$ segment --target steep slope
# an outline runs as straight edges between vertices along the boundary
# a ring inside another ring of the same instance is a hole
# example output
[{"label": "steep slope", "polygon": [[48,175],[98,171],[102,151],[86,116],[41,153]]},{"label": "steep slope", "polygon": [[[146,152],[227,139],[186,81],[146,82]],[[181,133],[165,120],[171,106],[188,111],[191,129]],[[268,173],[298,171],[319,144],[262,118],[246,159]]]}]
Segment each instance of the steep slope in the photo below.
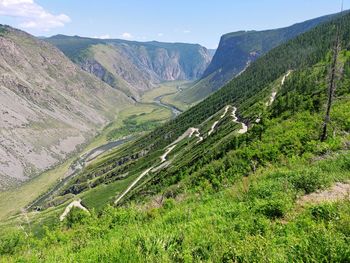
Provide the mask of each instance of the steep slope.
[{"label": "steep slope", "polygon": [[[266,119],[271,113],[272,106],[278,103],[295,107],[292,112],[296,112],[295,105],[299,105],[300,109],[309,105],[306,110],[316,111],[319,115],[326,100],[327,65],[333,43],[335,31],[335,23],[342,22],[343,49],[349,48],[350,30],[350,14],[338,19],[322,25],[276,48],[255,62],[243,73],[217,92],[194,107],[188,110],[173,120],[133,143],[107,155],[93,165],[87,167],[80,176],[61,191],[61,195],[74,194],[85,197],[82,201],[90,202],[93,207],[96,202],[95,195],[103,195],[98,206],[111,202],[114,196],[107,194],[103,185],[108,184],[112,193],[136,179],[145,171],[149,171],[141,181],[145,181],[142,190],[146,193],[156,193],[171,185],[180,181],[190,174],[194,173],[214,158],[222,157],[229,150],[237,147],[246,140],[253,142],[260,136],[258,130],[263,131]],[[306,75],[310,75],[311,79],[304,78],[298,94],[293,90],[293,86],[287,85],[289,78],[300,75],[299,71]],[[243,159],[238,160],[241,164],[248,165],[242,169],[248,173],[252,166]],[[244,134],[252,128],[256,130],[247,137],[237,137],[238,134]],[[307,73],[308,67],[315,67],[319,75]],[[344,51],[345,57],[343,61],[344,65],[348,65],[348,54]],[[275,117],[281,116],[290,109],[278,112]],[[288,87],[289,91],[282,91],[283,87]],[[282,102],[279,93],[284,94]],[[346,84],[342,84],[342,89],[346,89]],[[301,87],[305,87],[304,95]]]},{"label": "steep slope", "polygon": [[284,28],[261,31],[240,31],[226,34],[221,37],[219,46],[210,64],[199,81],[195,82],[192,88],[185,90],[184,94],[179,94],[176,99],[183,101],[189,104],[199,101],[206,97],[213,92],[220,88],[234,77],[238,75],[246,69],[252,62],[272,49],[285,42],[311,29],[320,24],[332,19],[337,15],[328,15],[300,23]]},{"label": "steep slope", "polygon": [[196,80],[202,75],[211,60],[211,54],[207,49],[199,45],[178,43],[144,42],[140,42],[112,39],[105,40],[86,38],[75,36],[73,37],[61,35],[57,35],[45,40],[55,45],[83,69],[95,75],[113,87],[121,90],[131,96],[137,97],[144,91],[152,88],[156,85],[163,81],[180,80]]},{"label": "steep slope", "polygon": [[0,130],[1,134],[0,149],[0,188],[16,182],[24,181],[61,161],[95,134],[100,129],[113,119],[120,108],[130,103],[129,99],[122,93],[110,87],[93,76],[83,71],[69,60],[56,48],[21,31],[5,26],[1,26],[0,37]]},{"label": "steep slope", "polygon": [[[61,261],[137,262],[350,262],[350,213],[348,195],[350,172],[350,89],[350,14],[333,22],[322,25],[273,50],[252,64],[250,68],[219,91],[166,125],[136,142],[105,156],[87,168],[64,192],[69,196],[75,193],[77,201],[61,203],[59,198],[52,201],[57,207],[41,213],[30,213],[30,218],[39,217],[30,226],[0,239],[0,251],[8,261]],[[337,80],[337,91],[332,109],[330,130],[326,141],[319,141],[326,105],[332,54],[337,27],[340,28],[341,50],[336,64]],[[49,221],[46,215],[55,224],[51,230],[30,231],[44,220]],[[57,223],[61,214],[75,203],[83,210],[72,209],[62,223]],[[321,197],[326,195],[330,197],[326,204]],[[115,202],[119,207],[103,206]],[[29,218],[25,213],[20,223]]]}]

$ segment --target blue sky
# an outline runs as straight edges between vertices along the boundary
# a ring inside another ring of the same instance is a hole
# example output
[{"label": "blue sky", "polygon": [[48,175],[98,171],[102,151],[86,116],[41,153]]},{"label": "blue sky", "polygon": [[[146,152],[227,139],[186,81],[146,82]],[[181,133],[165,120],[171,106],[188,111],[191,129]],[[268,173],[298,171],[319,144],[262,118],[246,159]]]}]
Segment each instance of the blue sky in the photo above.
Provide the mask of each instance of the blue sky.
[{"label": "blue sky", "polygon": [[[157,40],[167,42],[179,42],[198,43],[210,48],[216,48],[221,35],[230,32],[241,30],[258,30],[276,28],[286,26],[322,15],[339,12],[341,0],[171,0],[41,0],[0,0],[0,23],[9,25],[23,29],[35,35],[48,36],[60,33],[70,35],[111,38],[122,38],[143,41]],[[350,9],[350,0],[344,0],[344,9]]]}]

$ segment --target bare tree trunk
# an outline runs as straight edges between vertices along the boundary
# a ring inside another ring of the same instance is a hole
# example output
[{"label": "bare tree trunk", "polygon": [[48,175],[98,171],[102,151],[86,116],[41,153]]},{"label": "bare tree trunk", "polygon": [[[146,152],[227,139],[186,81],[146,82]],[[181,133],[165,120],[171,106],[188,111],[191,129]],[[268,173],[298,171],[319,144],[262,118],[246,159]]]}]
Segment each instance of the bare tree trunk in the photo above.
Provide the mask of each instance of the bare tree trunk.
[{"label": "bare tree trunk", "polygon": [[324,120],[323,125],[322,133],[320,139],[321,141],[325,141],[327,138],[327,133],[328,125],[330,121],[330,115],[333,99],[335,93],[336,87],[336,72],[338,57],[340,50],[340,46],[339,27],[337,30],[337,34],[334,48],[331,69],[331,73],[329,86],[328,93],[328,97],[326,113]]},{"label": "bare tree trunk", "polygon": [[[342,24],[338,25],[337,26],[336,38],[333,52],[333,56],[331,68],[331,74],[328,92],[328,99],[326,113],[324,120],[322,132],[320,139],[321,141],[325,141],[327,138],[327,133],[328,125],[330,121],[330,115],[333,99],[335,93],[336,87],[336,80],[338,56],[340,51],[340,37],[341,25]],[[341,13],[343,12],[344,0],[341,0]]]}]

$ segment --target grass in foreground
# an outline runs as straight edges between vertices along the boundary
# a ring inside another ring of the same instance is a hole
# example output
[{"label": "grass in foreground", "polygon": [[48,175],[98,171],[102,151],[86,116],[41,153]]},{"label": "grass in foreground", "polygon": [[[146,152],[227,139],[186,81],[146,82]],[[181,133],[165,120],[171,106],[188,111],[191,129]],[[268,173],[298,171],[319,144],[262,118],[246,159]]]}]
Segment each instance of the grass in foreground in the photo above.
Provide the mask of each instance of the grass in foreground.
[{"label": "grass in foreground", "polygon": [[161,206],[145,207],[133,205],[127,208],[118,208],[106,207],[99,216],[93,213],[89,216],[78,210],[71,213],[67,221],[51,230],[46,229],[41,239],[18,232],[0,241],[0,252],[5,263],[17,261],[28,262],[44,261],[49,262],[220,262],[289,262],[293,261],[312,262],[347,262],[350,258],[350,248],[349,243],[350,205],[349,201],[339,201],[334,203],[300,206],[297,202],[299,196],[328,186],[337,181],[344,181],[350,179],[349,167],[350,157],[349,153],[342,153],[327,159],[308,164],[302,160],[303,165],[277,166],[259,170],[252,177],[239,179],[232,187],[216,192],[203,192],[199,195],[188,193],[183,196],[181,201],[170,198],[165,199]]},{"label": "grass in foreground", "polygon": [[[0,242],[0,250],[3,262],[36,262],[40,261],[53,262],[250,262],[289,262],[293,261],[306,262],[348,262],[350,258],[350,204],[348,200],[341,200],[332,203],[310,204],[301,206],[299,202],[301,196],[330,187],[336,182],[347,182],[350,178],[350,155],[347,149],[349,137],[345,131],[349,131],[348,112],[349,102],[345,99],[335,103],[333,114],[334,126],[340,135],[329,138],[325,143],[320,143],[317,138],[317,123],[321,120],[318,115],[305,112],[298,113],[289,119],[276,118],[267,123],[261,140],[246,141],[245,146],[232,150],[220,158],[209,163],[196,172],[189,174],[178,186],[178,192],[165,188],[162,201],[156,202],[156,197],[150,198],[146,204],[131,202],[127,207],[115,208],[108,206],[97,214],[93,210],[90,215],[78,210],[73,211],[64,223],[51,222],[52,227],[41,230],[39,237],[32,232],[27,235],[21,230],[3,236]],[[255,157],[262,163],[254,172],[244,176],[251,163],[243,161]],[[100,200],[92,195],[86,201],[92,205]],[[50,223],[50,217],[42,215],[42,222]],[[103,186],[99,198],[103,199]],[[52,210],[44,213],[54,214]]]}]

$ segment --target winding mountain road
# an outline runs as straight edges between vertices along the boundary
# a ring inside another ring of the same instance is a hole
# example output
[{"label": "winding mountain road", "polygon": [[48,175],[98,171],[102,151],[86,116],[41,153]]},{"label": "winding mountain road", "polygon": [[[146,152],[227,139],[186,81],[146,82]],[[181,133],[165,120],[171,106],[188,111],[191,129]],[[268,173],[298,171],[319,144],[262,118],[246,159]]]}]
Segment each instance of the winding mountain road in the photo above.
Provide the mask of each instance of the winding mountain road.
[{"label": "winding mountain road", "polygon": [[136,180],[134,180],[130,186],[115,200],[114,204],[117,204],[131,189],[146,175],[154,168],[153,166],[149,168],[143,172],[141,174]]},{"label": "winding mountain road", "polygon": [[230,108],[230,106],[226,106],[223,114],[221,115],[219,120],[214,122],[209,132],[208,131],[208,136],[209,136],[214,132],[215,128],[219,122],[219,121],[225,117],[227,113],[229,108]]},{"label": "winding mountain road", "polygon": [[[186,130],[183,134],[165,148],[165,152],[160,157],[161,163],[158,167],[154,168],[154,165],[141,173],[139,177],[134,181],[131,184],[122,194],[118,196],[114,203],[114,204],[118,204],[121,199],[137,184],[140,180],[152,170],[156,170],[161,167],[167,161],[167,157],[176,146],[180,142],[186,138],[191,138],[193,135],[198,138],[197,144],[198,143],[204,140],[200,133],[198,128],[191,127]],[[248,131],[248,126],[244,123],[238,121],[238,117],[236,115],[237,108],[227,105],[223,113],[220,117],[220,119],[213,124],[210,131],[208,132],[208,136],[211,135],[219,121],[219,120],[224,118],[228,112],[229,108],[231,107],[233,108],[231,116],[232,116],[234,122],[242,125],[242,128],[237,132],[242,135]]]},{"label": "winding mountain road", "polygon": [[232,107],[232,111],[231,115],[233,119],[233,122],[237,123],[242,125],[242,128],[239,130],[238,131],[239,134],[243,134],[247,132],[248,131],[248,127],[244,122],[240,122],[239,123],[238,118],[236,115],[237,108],[229,105],[228,104],[225,108],[224,113],[221,115],[219,120],[214,122],[209,132],[208,131],[208,136],[209,136],[214,132],[215,128],[221,119],[225,117],[230,107]]},{"label": "winding mountain road", "polygon": [[154,171],[160,169],[158,168],[162,168],[165,163],[167,159],[166,158],[170,153],[177,145],[179,142],[186,138],[191,138],[193,135],[198,138],[198,139],[197,143],[202,142],[203,138],[200,134],[199,130],[200,129],[192,127],[188,129],[172,143],[166,147],[164,154],[160,156],[161,162],[161,164],[156,167],[153,166],[149,168],[140,174],[140,176],[134,181],[132,183],[122,194],[118,196],[114,203],[114,204],[118,204],[121,199],[137,184],[140,180],[152,170]]},{"label": "winding mountain road", "polygon": [[[268,102],[266,102],[266,106],[268,107],[272,105],[272,104],[275,100],[276,99],[277,91],[275,90],[273,90],[271,94],[270,98]],[[283,77],[281,81],[281,86],[283,86],[285,82],[287,77],[291,74],[292,70],[288,70],[286,74]]]},{"label": "winding mountain road", "polygon": [[241,124],[242,126],[243,127],[239,130],[238,131],[239,134],[243,134],[247,132],[248,131],[248,127],[244,122],[240,122],[238,121],[238,117],[236,115],[237,108],[235,107],[233,107],[232,114],[233,122],[238,123],[236,124]]}]

